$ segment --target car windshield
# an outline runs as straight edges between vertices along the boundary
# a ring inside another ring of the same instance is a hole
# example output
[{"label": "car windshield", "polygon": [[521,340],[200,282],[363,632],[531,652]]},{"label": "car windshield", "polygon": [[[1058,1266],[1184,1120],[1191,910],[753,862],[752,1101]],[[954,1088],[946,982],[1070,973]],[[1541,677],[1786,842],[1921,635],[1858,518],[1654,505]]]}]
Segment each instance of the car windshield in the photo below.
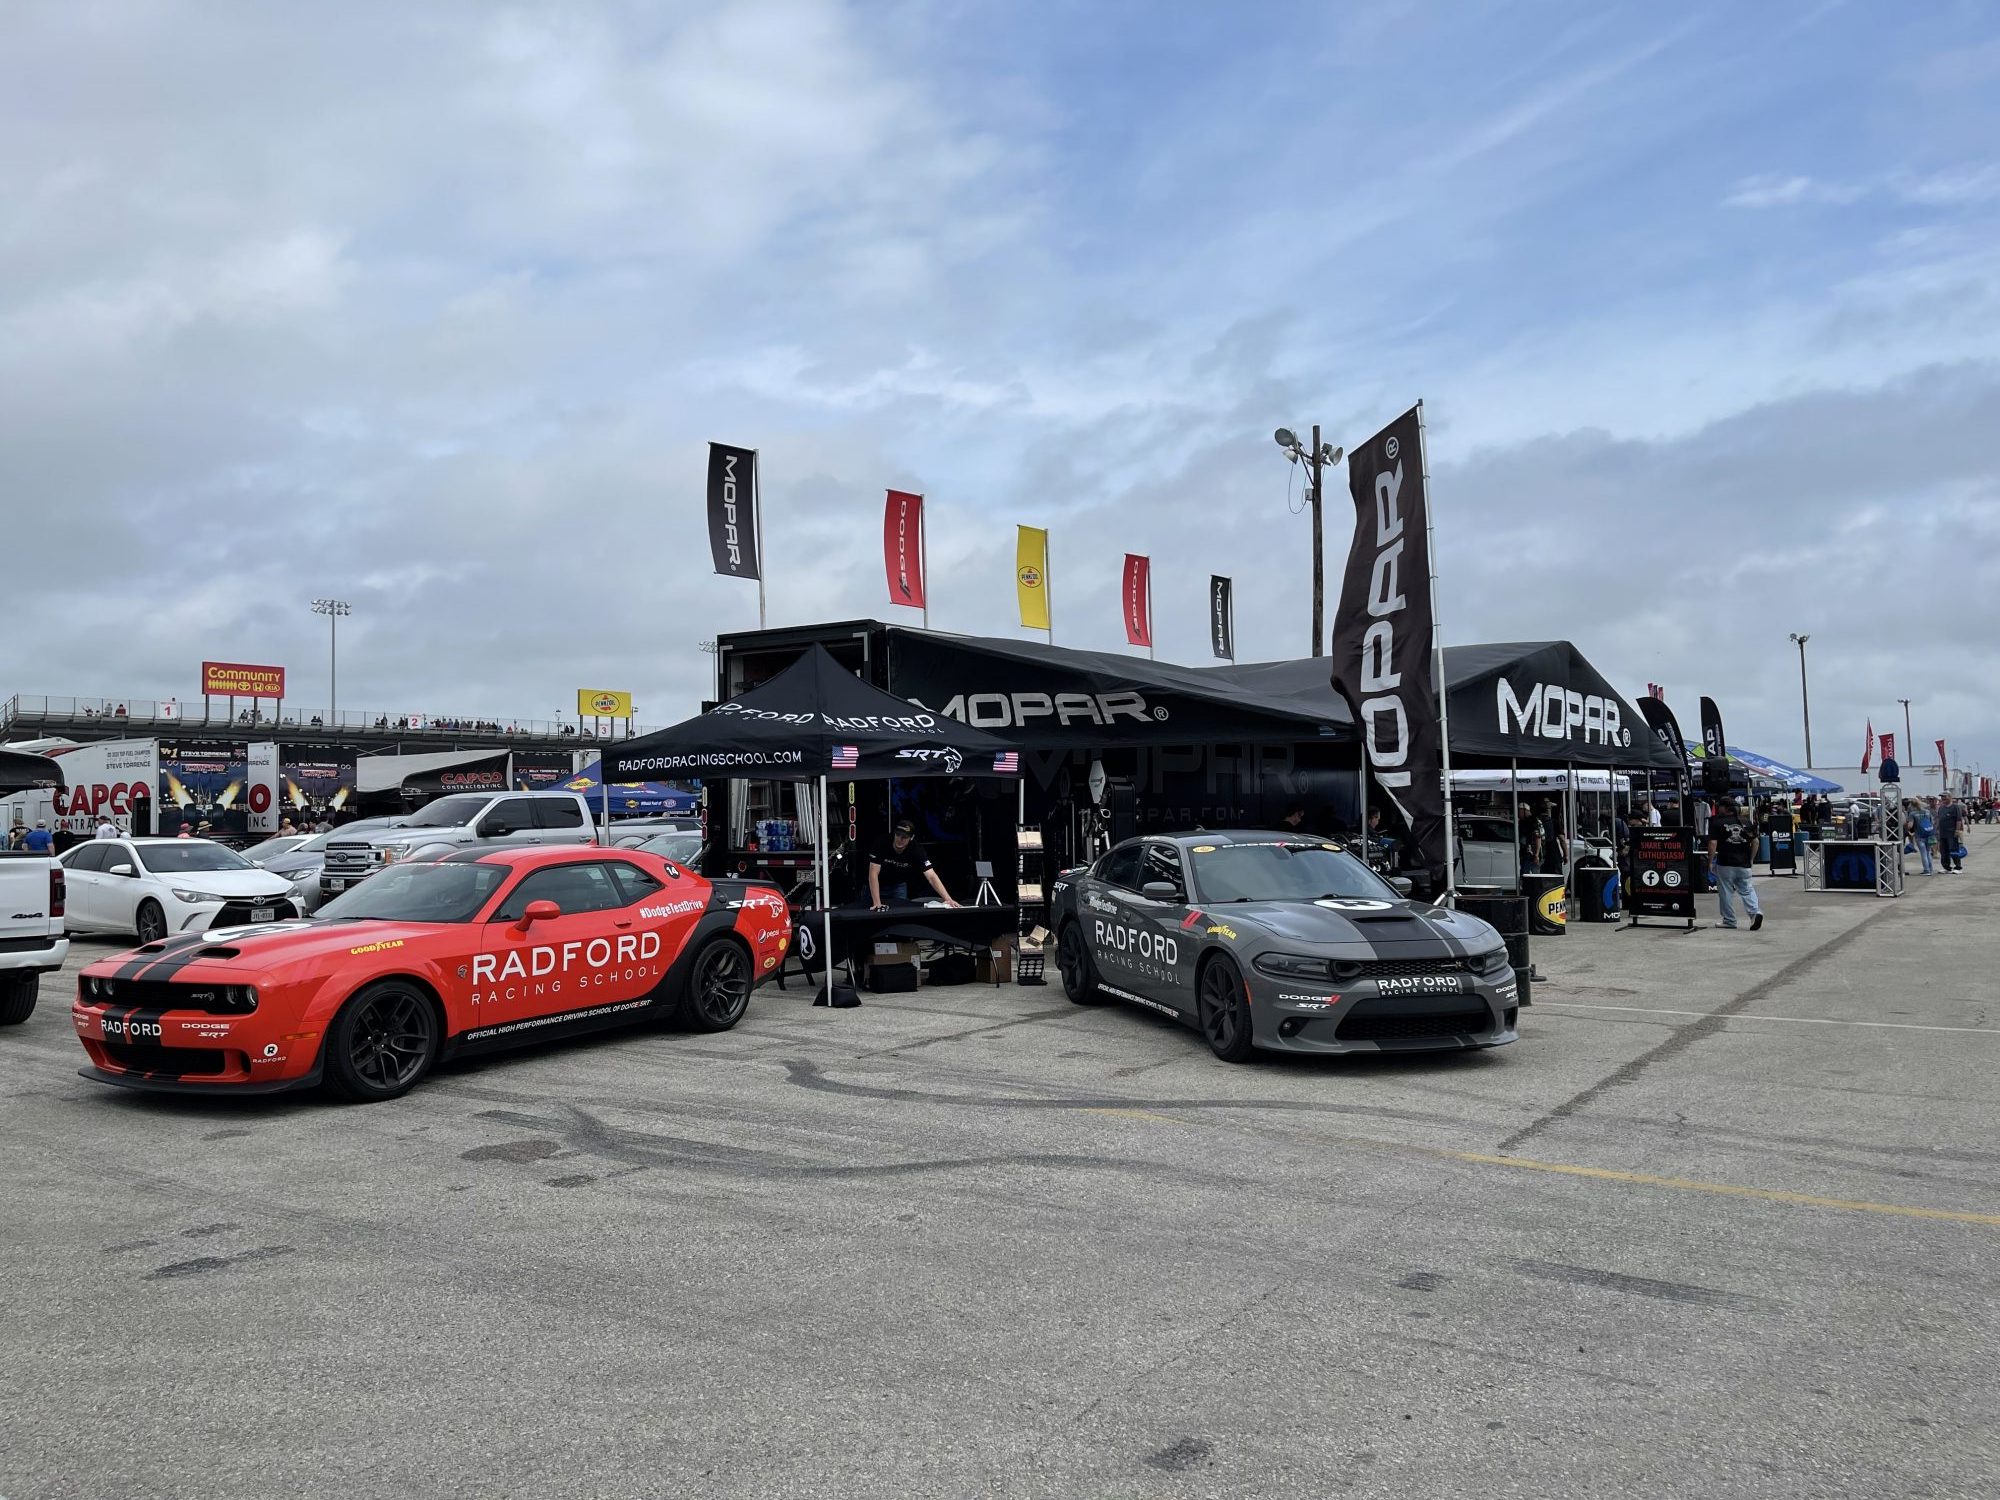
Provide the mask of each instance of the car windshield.
[{"label": "car windshield", "polygon": [[697,833],[666,833],[649,838],[636,846],[640,851],[657,855],[681,863],[693,862],[702,845],[702,836]]},{"label": "car windshield", "polygon": [[189,839],[160,844],[139,846],[138,853],[141,864],[149,873],[164,874],[198,871],[230,871],[251,870],[256,867],[230,848],[203,840]]},{"label": "car windshield", "polygon": [[1313,841],[1273,841],[1266,843],[1195,845],[1189,849],[1197,899],[1205,905],[1237,901],[1304,901],[1332,897],[1401,901],[1397,893],[1350,854],[1331,845]]},{"label": "car windshield", "polygon": [[428,828],[465,826],[488,805],[491,799],[483,796],[468,795],[444,797],[430,803],[412,815],[399,821],[401,827]]},{"label": "car windshield", "polygon": [[255,863],[291,852],[302,845],[303,840],[297,835],[284,835],[265,840],[244,851],[244,857]]},{"label": "car windshield", "polygon": [[391,866],[319,909],[318,918],[325,921],[387,920],[426,923],[463,923],[473,919],[510,872],[506,865],[473,863],[425,864]]}]

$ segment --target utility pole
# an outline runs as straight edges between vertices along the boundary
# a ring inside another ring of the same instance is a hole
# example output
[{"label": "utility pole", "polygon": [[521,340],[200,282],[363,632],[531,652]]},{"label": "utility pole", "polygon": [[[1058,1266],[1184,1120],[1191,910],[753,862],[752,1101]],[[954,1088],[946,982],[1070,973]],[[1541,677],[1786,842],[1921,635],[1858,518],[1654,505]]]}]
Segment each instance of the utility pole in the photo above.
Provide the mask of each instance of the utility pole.
[{"label": "utility pole", "polygon": [[1305,449],[1290,429],[1279,428],[1273,438],[1295,464],[1303,461],[1308,465],[1309,485],[1307,501],[1312,513],[1312,656],[1319,657],[1326,653],[1323,520],[1323,468],[1340,462],[1344,450],[1322,444],[1320,425],[1314,423],[1310,450]]},{"label": "utility pole", "polygon": [[345,601],[328,598],[312,600],[311,609],[329,619],[330,675],[328,728],[337,726],[337,618],[351,614],[351,605]]},{"label": "utility pole", "polygon": [[1806,648],[1809,638],[1808,634],[1791,633],[1790,638],[1799,648],[1804,736],[1806,761],[1805,769],[1810,770],[1812,763],[1810,728],[1809,694],[1807,681]]}]

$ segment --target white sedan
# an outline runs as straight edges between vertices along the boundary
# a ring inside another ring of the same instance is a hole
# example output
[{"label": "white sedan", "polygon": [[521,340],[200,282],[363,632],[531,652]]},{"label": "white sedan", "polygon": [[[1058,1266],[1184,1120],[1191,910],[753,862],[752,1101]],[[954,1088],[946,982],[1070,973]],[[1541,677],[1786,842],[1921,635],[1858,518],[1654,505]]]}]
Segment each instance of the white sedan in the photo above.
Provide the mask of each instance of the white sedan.
[{"label": "white sedan", "polygon": [[278,920],[300,915],[285,877],[262,870],[225,846],[204,839],[136,838],[92,840],[78,845],[61,856],[67,890],[65,922],[66,931],[136,934],[142,942],[159,941],[170,934]]}]

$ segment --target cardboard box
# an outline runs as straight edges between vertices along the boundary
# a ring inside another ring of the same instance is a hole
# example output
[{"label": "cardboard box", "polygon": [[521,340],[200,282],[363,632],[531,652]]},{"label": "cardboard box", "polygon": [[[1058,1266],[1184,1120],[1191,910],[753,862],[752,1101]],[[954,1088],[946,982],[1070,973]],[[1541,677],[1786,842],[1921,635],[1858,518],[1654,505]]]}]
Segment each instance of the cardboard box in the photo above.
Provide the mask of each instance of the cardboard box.
[{"label": "cardboard box", "polygon": [[1016,949],[1011,937],[977,954],[975,964],[975,982],[987,984],[1002,984],[1014,982]]}]

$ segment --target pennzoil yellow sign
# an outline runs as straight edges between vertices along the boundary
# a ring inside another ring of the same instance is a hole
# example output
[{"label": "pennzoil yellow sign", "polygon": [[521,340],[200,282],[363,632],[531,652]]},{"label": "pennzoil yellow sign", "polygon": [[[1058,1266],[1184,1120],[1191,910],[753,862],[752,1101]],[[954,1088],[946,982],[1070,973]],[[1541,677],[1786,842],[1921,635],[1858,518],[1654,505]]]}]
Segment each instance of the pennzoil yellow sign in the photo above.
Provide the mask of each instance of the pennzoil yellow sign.
[{"label": "pennzoil yellow sign", "polygon": [[580,717],[631,718],[634,712],[631,693],[605,690],[592,690],[585,689],[577,691],[578,712]]}]

